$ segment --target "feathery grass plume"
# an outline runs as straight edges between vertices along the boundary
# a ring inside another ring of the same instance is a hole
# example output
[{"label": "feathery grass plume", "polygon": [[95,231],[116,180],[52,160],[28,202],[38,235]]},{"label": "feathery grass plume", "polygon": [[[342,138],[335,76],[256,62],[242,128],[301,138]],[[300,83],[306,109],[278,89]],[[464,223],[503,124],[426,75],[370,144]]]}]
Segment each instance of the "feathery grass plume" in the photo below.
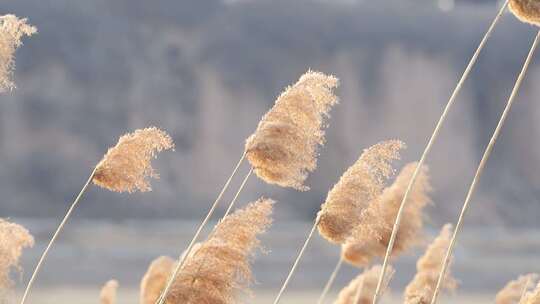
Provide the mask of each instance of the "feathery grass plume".
[{"label": "feathery grass plume", "polygon": [[264,115],[255,132],[246,141],[245,150],[246,156],[258,177],[268,183],[304,191],[309,189],[304,183],[309,173],[315,170],[317,165],[318,147],[325,143],[324,130],[331,107],[338,102],[338,98],[334,94],[332,90],[338,86],[338,79],[333,76],[329,76],[319,72],[308,71],[292,86],[287,88],[277,99],[274,106]]},{"label": "feathery grass plume", "polygon": [[522,275],[518,278],[507,283],[504,288],[499,291],[496,296],[495,301],[496,304],[517,304],[520,300],[524,290],[529,288],[533,286],[533,282],[538,279],[538,274],[531,273],[531,274]]},{"label": "feathery grass plume", "polygon": [[109,280],[102,288],[100,294],[100,303],[103,304],[114,304],[116,303],[117,295],[117,290],[119,286],[119,285],[118,281],[114,280]]},{"label": "feathery grass plume", "polygon": [[510,0],[509,5],[510,10],[520,21],[538,26],[540,26],[540,2],[537,0]]},{"label": "feathery grass plume", "polygon": [[262,198],[256,201],[226,217],[219,223],[206,241],[186,259],[184,266],[175,280],[166,300],[166,304],[220,304],[235,303],[235,297],[237,293],[247,290],[248,286],[251,282],[250,261],[256,248],[260,246],[257,236],[265,231],[271,223],[271,215],[274,201]]},{"label": "feathery grass plume", "polygon": [[166,284],[169,277],[176,262],[175,260],[169,257],[165,256],[161,256],[154,260],[150,265],[146,273],[143,277],[141,281],[140,288],[140,304],[154,304],[160,296],[161,293]]},{"label": "feathery grass plume", "polygon": [[27,229],[20,225],[12,223],[0,218],[0,303],[2,299],[7,297],[7,294],[13,285],[10,275],[12,270],[21,270],[19,263],[20,258],[24,249],[34,246],[34,239]]},{"label": "feathery grass plume", "polygon": [[[405,304],[427,304],[431,301],[437,282],[438,277],[446,251],[448,247],[452,233],[452,224],[446,224],[442,229],[439,235],[430,245],[423,256],[417,261],[417,273],[413,279],[406,288],[405,293]],[[443,287],[448,290],[455,290],[457,287],[457,282],[448,271],[444,281]]]},{"label": "feathery grass plume", "polygon": [[[373,260],[384,256],[392,230],[392,225],[409,182],[418,163],[414,162],[405,165],[392,185],[386,188],[383,192],[374,202],[370,204],[361,223],[356,228],[353,235],[342,247],[342,258],[349,263],[358,267],[364,267],[370,264]],[[431,190],[427,166],[423,166],[419,172],[417,179],[409,195],[409,203],[404,211],[405,215],[401,224],[401,228],[398,232],[392,256],[395,257],[418,244],[422,237],[421,233],[423,225],[423,208],[432,201],[428,195]]]},{"label": "feathery grass plume", "polygon": [[15,66],[15,52],[22,44],[21,40],[23,36],[30,36],[37,32],[36,28],[27,24],[27,18],[20,19],[13,15],[9,15],[0,16],[0,92],[14,89],[15,85],[12,79]]},{"label": "feathery grass plume", "polygon": [[365,150],[354,164],[342,175],[340,179],[329,192],[326,201],[322,206],[321,210],[318,215],[319,219],[318,228],[319,232],[324,238],[333,243],[342,244],[350,237],[354,229],[359,225],[362,218],[362,214],[372,201],[376,199],[382,192],[386,181],[394,172],[392,165],[392,161],[400,158],[399,151],[405,147],[404,143],[398,140],[387,140],[379,143]]},{"label": "feathery grass plume", "polygon": [[540,281],[539,283],[534,290],[531,291],[526,293],[524,297],[521,299],[520,304],[540,304]]},{"label": "feathery grass plume", "polygon": [[139,129],[132,133],[123,135],[119,140],[116,146],[109,149],[109,150],[97,166],[93,181],[97,185],[112,191],[121,192],[133,192],[137,190],[143,192],[150,191],[151,187],[147,178],[159,178],[159,176],[154,170],[151,165],[151,160],[156,157],[157,152],[174,148],[174,144],[170,136],[165,132],[154,127]]},{"label": "feathery grass plume", "polygon": [[[377,283],[377,280],[381,271],[381,265],[375,265],[358,276],[353,280],[344,288],[340,292],[337,299],[333,304],[371,304]],[[386,280],[385,288],[394,271],[390,266],[387,270],[387,275],[384,277],[388,279]]]}]

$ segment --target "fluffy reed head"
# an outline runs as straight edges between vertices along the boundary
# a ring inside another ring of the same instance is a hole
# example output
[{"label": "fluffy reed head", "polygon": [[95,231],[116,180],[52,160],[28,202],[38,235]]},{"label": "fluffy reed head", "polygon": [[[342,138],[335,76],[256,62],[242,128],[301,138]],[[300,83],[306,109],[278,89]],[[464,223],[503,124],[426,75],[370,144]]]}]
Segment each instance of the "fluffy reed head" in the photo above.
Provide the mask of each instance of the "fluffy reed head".
[{"label": "fluffy reed head", "polygon": [[[449,246],[452,234],[452,224],[446,224],[437,238],[430,245],[423,256],[417,261],[417,272],[414,278],[405,289],[405,304],[430,304],[438,279],[442,264]],[[452,276],[448,269],[443,282],[443,288],[447,290],[454,290],[457,286],[457,282]]]},{"label": "fluffy reed head", "polygon": [[166,301],[167,304],[223,304],[236,303],[235,298],[236,294],[242,291],[246,291],[251,281],[250,261],[253,255],[253,250],[260,246],[257,236],[265,231],[271,222],[272,207],[274,203],[271,199],[259,199],[258,201],[250,204],[246,207],[228,216],[218,224],[207,240],[190,256],[186,260],[184,266],[175,280]]},{"label": "fluffy reed head", "polygon": [[12,79],[15,63],[14,55],[17,48],[21,46],[22,44],[21,40],[23,36],[30,36],[37,32],[36,28],[27,24],[27,19],[20,19],[13,15],[0,16],[0,92],[5,92],[3,91],[14,89],[15,85]]},{"label": "fluffy reed head", "polygon": [[150,191],[151,187],[148,178],[160,178],[151,165],[151,160],[156,157],[157,153],[163,150],[174,149],[174,144],[170,136],[165,132],[154,127],[139,129],[132,133],[126,134],[121,137],[115,147],[111,147],[97,166],[93,180],[94,184],[112,191],[121,192],[133,192],[137,190],[143,192]]},{"label": "fluffy reed head", "polygon": [[[372,303],[379,277],[381,273],[382,267],[381,265],[375,265],[358,276],[353,280],[343,289],[340,292],[337,299],[333,304],[371,304]],[[385,280],[383,287],[383,293],[395,271],[390,265],[386,271]],[[359,288],[360,288],[360,295],[357,302],[355,303],[355,299]]]},{"label": "fluffy reed head", "polygon": [[[375,259],[384,256],[391,236],[393,225],[408,185],[417,166],[416,162],[405,165],[392,185],[386,188],[379,197],[371,203],[365,211],[359,225],[357,225],[352,235],[342,247],[342,255],[345,261],[359,267],[364,267],[370,264]],[[427,167],[422,167],[409,194],[408,200],[394,246],[392,253],[394,257],[408,250],[419,243],[422,238],[422,231],[425,206],[431,202],[429,195],[431,188]]]},{"label": "fluffy reed head", "polygon": [[119,286],[119,285],[118,281],[114,280],[109,280],[102,288],[100,294],[100,303],[103,304],[114,304],[116,303],[117,295],[117,290]]},{"label": "fluffy reed head", "polygon": [[521,301],[520,304],[540,304],[540,283],[539,283],[534,290],[531,291],[526,293],[524,297]]},{"label": "fluffy reed head", "polygon": [[399,159],[400,156],[399,151],[406,146],[403,142],[396,140],[389,140],[377,144],[367,149],[365,149],[357,161],[343,174],[338,182],[329,192],[326,201],[322,206],[321,210],[318,215],[319,219],[318,229],[320,234],[326,239],[331,242],[341,244],[345,242],[351,235],[355,227],[359,225],[362,218],[362,214],[369,204],[382,193],[386,179],[395,172],[391,164],[393,160]]},{"label": "fluffy reed head", "polygon": [[34,239],[27,229],[26,229],[20,225],[6,221],[7,220],[0,219],[0,299],[5,297],[13,285],[10,275],[12,270],[21,270],[19,262],[23,249],[34,246]]},{"label": "fluffy reed head", "polygon": [[510,0],[509,5],[510,10],[517,18],[523,22],[532,24],[540,27],[540,1],[536,0]]},{"label": "fluffy reed head", "polygon": [[538,279],[538,274],[529,274],[520,276],[515,280],[508,282],[506,286],[497,293],[495,300],[495,304],[515,304],[519,303],[524,291],[525,290],[533,286],[534,282]]},{"label": "fluffy reed head", "polygon": [[169,257],[165,256],[161,256],[154,260],[150,265],[146,273],[143,277],[141,281],[140,288],[140,304],[153,304],[157,301],[169,278],[176,262],[175,260]]},{"label": "fluffy reed head", "polygon": [[268,183],[304,191],[309,189],[304,183],[309,173],[315,170],[317,165],[318,147],[324,144],[324,131],[331,107],[338,102],[338,98],[333,94],[333,89],[338,86],[338,79],[319,72],[308,71],[292,86],[287,88],[277,99],[274,106],[264,115],[255,132],[247,139],[245,147],[246,156],[258,177]]}]

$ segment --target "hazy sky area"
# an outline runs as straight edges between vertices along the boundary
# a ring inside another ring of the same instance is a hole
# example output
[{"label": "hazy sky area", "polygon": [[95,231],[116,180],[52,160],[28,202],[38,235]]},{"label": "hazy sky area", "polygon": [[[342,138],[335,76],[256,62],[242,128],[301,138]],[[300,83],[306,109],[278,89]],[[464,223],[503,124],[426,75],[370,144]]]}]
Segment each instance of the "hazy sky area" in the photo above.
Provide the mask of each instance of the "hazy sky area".
[{"label": "hazy sky area", "polygon": [[[260,117],[271,107],[277,95],[309,68],[336,75],[341,79],[340,104],[334,108],[327,133],[327,143],[321,151],[318,169],[307,181],[313,190],[303,193],[266,185],[254,177],[241,197],[241,204],[264,195],[277,199],[276,218],[310,220],[331,187],[346,168],[355,161],[363,149],[384,139],[400,138],[409,145],[399,166],[418,158],[465,65],[497,11],[496,1],[286,1],[282,0],[254,1],[102,0],[88,1],[54,0],[1,1],[0,12],[25,16],[40,30],[38,35],[24,41],[25,45],[17,52],[16,91],[0,96],[0,215],[11,217],[59,217],[80,188],[96,162],[123,133],[153,124],[171,133],[177,145],[176,151],[162,154],[155,163],[161,175],[152,193],[127,195],[92,188],[77,211],[77,217],[122,218],[139,217],[197,219],[206,211],[243,151],[244,140],[253,132]],[[428,208],[433,228],[455,220],[478,161],[501,112],[536,30],[506,13],[487,46],[448,119],[428,161],[432,174],[434,206]],[[540,105],[537,101],[540,91],[540,59],[535,59],[474,198],[467,225],[538,226],[540,180]],[[241,175],[233,182],[237,188]]]}]

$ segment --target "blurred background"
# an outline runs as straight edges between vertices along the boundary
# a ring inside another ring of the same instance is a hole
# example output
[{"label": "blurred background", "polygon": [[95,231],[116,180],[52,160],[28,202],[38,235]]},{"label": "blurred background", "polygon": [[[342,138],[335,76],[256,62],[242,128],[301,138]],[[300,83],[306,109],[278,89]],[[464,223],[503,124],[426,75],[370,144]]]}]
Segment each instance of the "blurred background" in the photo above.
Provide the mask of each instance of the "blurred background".
[{"label": "blurred background", "polygon": [[[453,88],[501,3],[495,1],[435,0],[152,0],[17,0],[0,2],[0,14],[12,13],[26,18],[40,30],[17,52],[16,90],[0,97],[0,215],[26,225],[37,238],[37,245],[24,255],[25,281],[55,226],[99,159],[121,134],[154,124],[172,134],[177,151],[162,153],[154,164],[162,176],[150,193],[118,194],[91,187],[52,253],[36,283],[38,293],[30,303],[57,303],[75,296],[79,303],[96,303],[100,286],[111,277],[121,281],[120,303],[134,303],[139,281],[151,260],[160,255],[175,256],[182,251],[242,153],[244,142],[284,88],[310,68],[340,77],[340,104],[333,109],[325,147],[321,150],[318,169],[308,178],[309,193],[270,186],[253,177],[241,196],[239,207],[264,195],[277,200],[274,225],[263,238],[267,254],[258,254],[254,268],[257,281],[253,288],[255,297],[246,302],[268,303],[285,276],[325,196],[344,170],[355,161],[363,149],[384,139],[399,138],[409,144],[398,167],[419,157]],[[456,250],[454,272],[462,286],[448,303],[490,303],[499,288],[522,272],[540,272],[540,238],[538,217],[540,210],[540,110],[540,59],[535,59],[475,196]],[[427,209],[426,240],[430,240],[446,222],[455,222],[474,171],[509,95],[537,29],[521,23],[510,14],[505,14],[457,101],[428,160],[432,176],[434,204]],[[283,303],[312,303],[339,257],[339,248],[315,238],[290,286]],[[424,248],[419,248],[395,263],[398,271],[391,285],[397,304],[402,289],[414,275],[415,262]],[[351,267],[342,272],[334,289],[339,290],[358,272]],[[246,163],[224,200],[229,201],[248,168]]]}]

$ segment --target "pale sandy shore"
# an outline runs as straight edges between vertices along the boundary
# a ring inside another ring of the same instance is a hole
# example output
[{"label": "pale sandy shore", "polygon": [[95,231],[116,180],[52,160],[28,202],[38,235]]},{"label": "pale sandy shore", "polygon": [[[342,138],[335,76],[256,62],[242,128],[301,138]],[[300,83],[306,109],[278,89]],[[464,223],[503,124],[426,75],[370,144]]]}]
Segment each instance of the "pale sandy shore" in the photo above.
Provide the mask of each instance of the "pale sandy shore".
[{"label": "pale sandy shore", "polygon": [[[99,290],[95,289],[73,289],[63,288],[61,289],[37,289],[29,299],[28,303],[51,304],[70,304],[74,303],[81,304],[94,304],[99,303]],[[440,304],[480,304],[493,302],[493,295],[471,294],[457,294],[453,296],[448,296],[441,299]],[[281,304],[315,304],[318,297],[318,291],[308,292],[290,291],[282,299]],[[138,291],[134,289],[124,289],[120,288],[118,296],[118,304],[133,304],[138,303]],[[242,303],[261,304],[271,304],[277,292],[256,292],[253,298],[246,298]],[[399,295],[394,295],[390,294],[385,296],[381,304],[394,304],[403,303]],[[331,304],[335,298],[335,295],[330,295],[327,299],[326,303]]]}]

